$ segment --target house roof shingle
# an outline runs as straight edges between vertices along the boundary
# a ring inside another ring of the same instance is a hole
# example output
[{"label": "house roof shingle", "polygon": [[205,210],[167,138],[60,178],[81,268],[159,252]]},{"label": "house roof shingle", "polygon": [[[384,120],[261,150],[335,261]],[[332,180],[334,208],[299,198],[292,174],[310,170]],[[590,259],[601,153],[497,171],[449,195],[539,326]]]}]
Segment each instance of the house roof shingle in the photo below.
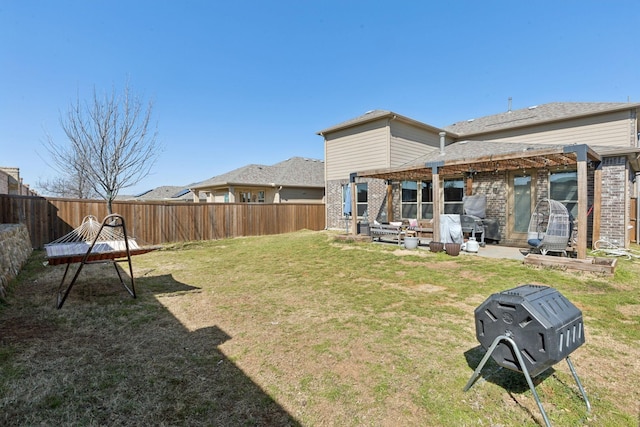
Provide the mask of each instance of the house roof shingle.
[{"label": "house roof shingle", "polygon": [[280,185],[293,187],[324,187],[324,163],[322,160],[297,157],[294,157],[270,166],[266,165],[253,164],[247,165],[231,171],[191,185],[191,189],[233,185],[271,186],[275,185],[280,186]]},{"label": "house roof shingle", "polygon": [[118,196],[118,200],[170,200],[179,201],[183,200],[187,201],[191,201],[193,197],[191,193],[188,190],[187,186],[160,186],[136,195],[128,195]]},{"label": "house roof shingle", "polygon": [[360,116],[353,118],[317,132],[318,135],[323,136],[328,133],[373,121],[383,118],[388,118],[394,120],[399,120],[404,122],[413,124],[415,126],[437,132],[442,130],[433,126],[399,114],[388,110],[371,110]]},{"label": "house roof shingle", "polygon": [[480,141],[473,140],[466,140],[456,142],[445,147],[444,155],[439,150],[435,150],[416,160],[414,164],[423,164],[429,162],[442,161],[446,162],[468,160],[470,161],[474,159],[495,156],[500,156],[510,154],[517,154],[539,150],[554,149],[562,149],[563,145],[543,144],[535,144],[508,142]]},{"label": "house roof shingle", "polygon": [[530,107],[472,119],[460,121],[443,128],[439,128],[407,117],[388,110],[372,110],[360,116],[353,118],[317,132],[317,134],[323,136],[328,133],[358,125],[383,118],[391,118],[414,124],[419,127],[436,132],[445,131],[452,136],[460,138],[473,139],[469,136],[491,132],[565,120],[608,112],[640,108],[640,104],[635,103],[587,102],[557,102],[538,105]]},{"label": "house roof shingle", "polygon": [[566,103],[549,103],[478,118],[457,122],[443,129],[448,132],[463,137],[490,132],[564,120],[591,115],[640,107],[640,104],[624,103]]}]

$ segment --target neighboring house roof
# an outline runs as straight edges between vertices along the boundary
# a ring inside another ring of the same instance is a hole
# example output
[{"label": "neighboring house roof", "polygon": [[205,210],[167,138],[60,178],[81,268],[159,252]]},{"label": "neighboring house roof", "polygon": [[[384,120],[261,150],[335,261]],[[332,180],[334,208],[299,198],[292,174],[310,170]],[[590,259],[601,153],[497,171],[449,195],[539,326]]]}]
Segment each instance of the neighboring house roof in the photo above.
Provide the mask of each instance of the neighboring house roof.
[{"label": "neighboring house roof", "polygon": [[191,189],[197,189],[235,185],[260,186],[316,187],[324,188],[324,162],[321,160],[298,157],[294,157],[270,166],[266,165],[251,164],[211,178],[207,180],[188,186]]},{"label": "neighboring house roof", "polygon": [[565,120],[609,112],[639,108],[640,104],[624,103],[548,103],[517,110],[508,111],[498,114],[458,122],[444,128],[444,130],[455,135],[467,137],[471,135],[516,128],[539,124]]},{"label": "neighboring house roof", "polygon": [[123,196],[122,199],[135,200],[180,200],[193,201],[193,193],[185,186],[161,186],[133,196]]},{"label": "neighboring house roof", "polygon": [[383,118],[387,118],[391,120],[397,120],[405,122],[424,129],[437,132],[441,131],[441,129],[396,113],[388,110],[371,110],[362,115],[322,130],[316,133],[319,135],[323,136],[328,133],[363,124]]}]

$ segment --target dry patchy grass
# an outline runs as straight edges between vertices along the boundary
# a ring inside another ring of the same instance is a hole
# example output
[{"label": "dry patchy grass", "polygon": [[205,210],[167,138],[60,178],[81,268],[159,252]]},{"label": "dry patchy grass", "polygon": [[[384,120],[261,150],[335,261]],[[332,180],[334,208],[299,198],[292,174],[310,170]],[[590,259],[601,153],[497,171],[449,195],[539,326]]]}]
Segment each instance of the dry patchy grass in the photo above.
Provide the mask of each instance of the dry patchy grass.
[{"label": "dry patchy grass", "polygon": [[553,285],[584,311],[588,343],[571,355],[594,407],[589,417],[565,363],[557,365],[536,379],[538,392],[554,425],[620,426],[637,424],[640,344],[637,263],[622,261],[614,278],[530,268],[516,261],[447,256],[423,251],[400,251],[394,246],[333,241],[331,233],[300,232],[287,235],[182,244],[134,258],[138,299],[133,299],[119,286],[112,265],[87,266],[61,311],[54,308],[54,296],[64,267],[42,267],[42,254],[36,252],[11,289],[10,301],[0,312],[0,425],[205,425],[450,426],[541,425],[541,415],[522,375],[489,365],[481,380],[468,392],[461,391],[483,354],[475,339],[473,310],[491,294],[526,282]]}]

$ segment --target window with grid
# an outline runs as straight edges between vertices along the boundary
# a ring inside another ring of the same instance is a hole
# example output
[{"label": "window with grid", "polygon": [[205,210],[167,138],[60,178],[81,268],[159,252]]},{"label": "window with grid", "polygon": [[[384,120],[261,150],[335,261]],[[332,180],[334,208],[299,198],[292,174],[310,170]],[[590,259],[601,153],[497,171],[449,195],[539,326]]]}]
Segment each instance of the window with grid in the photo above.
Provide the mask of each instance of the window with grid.
[{"label": "window with grid", "polygon": [[[355,210],[358,218],[363,218],[364,214],[368,211],[368,183],[358,183],[355,185],[356,197],[356,208]],[[344,212],[346,200],[347,200],[347,190],[350,184],[342,185],[342,212]],[[354,209],[352,208],[352,214]]]},{"label": "window with grid", "polygon": [[549,192],[550,198],[564,204],[572,218],[577,218],[578,187],[576,171],[564,171],[560,172],[551,173],[549,179]]},{"label": "window with grid", "polygon": [[[403,219],[431,219],[433,216],[433,199],[432,182],[428,181],[402,181],[401,186],[402,193],[401,210]],[[420,207],[420,215],[418,215],[418,207]]]},{"label": "window with grid", "polygon": [[444,214],[463,214],[463,202],[462,202],[464,194],[464,180],[461,178],[455,179],[444,180]]},{"label": "window with grid", "polygon": [[368,183],[357,183],[356,186],[357,195],[356,200],[356,210],[358,218],[363,218],[365,213],[368,209]]}]

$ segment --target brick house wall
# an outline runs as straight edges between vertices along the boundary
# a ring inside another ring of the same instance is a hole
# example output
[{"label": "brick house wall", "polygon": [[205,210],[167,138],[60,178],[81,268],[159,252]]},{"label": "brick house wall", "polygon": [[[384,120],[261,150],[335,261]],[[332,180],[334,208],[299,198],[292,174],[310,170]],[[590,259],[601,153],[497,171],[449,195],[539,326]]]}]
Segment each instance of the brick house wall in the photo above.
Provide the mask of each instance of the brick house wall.
[{"label": "brick house wall", "polygon": [[327,181],[325,193],[326,201],[326,210],[327,214],[326,223],[328,229],[338,229],[346,227],[342,210],[342,186],[348,183],[348,179],[344,180],[335,180]]},{"label": "brick house wall", "polygon": [[[344,179],[340,180],[331,180],[326,182],[326,197],[327,229],[345,229],[345,219],[342,210],[342,190],[343,186],[349,183],[349,179]],[[368,218],[370,222],[377,220],[381,222],[386,222],[386,211],[387,207],[386,198],[386,181],[378,179],[373,179],[357,178],[355,183],[367,183],[368,195],[368,206],[367,210]]]},{"label": "brick house wall", "polygon": [[[628,203],[625,203],[625,199],[632,197],[631,190],[632,185],[628,185],[629,175],[627,168],[626,159],[623,157],[612,157],[603,159],[602,166],[602,182],[600,232],[599,239],[606,239],[619,246],[624,246],[626,241],[626,231],[627,225],[626,221],[630,214],[630,208]],[[628,193],[621,190],[626,188],[628,189]]]},{"label": "brick house wall", "polygon": [[472,188],[473,194],[485,194],[487,198],[486,217],[497,220],[501,236],[506,237],[507,212],[505,208],[507,204],[508,196],[508,190],[506,174],[503,170],[495,173],[480,173],[474,176]]}]

